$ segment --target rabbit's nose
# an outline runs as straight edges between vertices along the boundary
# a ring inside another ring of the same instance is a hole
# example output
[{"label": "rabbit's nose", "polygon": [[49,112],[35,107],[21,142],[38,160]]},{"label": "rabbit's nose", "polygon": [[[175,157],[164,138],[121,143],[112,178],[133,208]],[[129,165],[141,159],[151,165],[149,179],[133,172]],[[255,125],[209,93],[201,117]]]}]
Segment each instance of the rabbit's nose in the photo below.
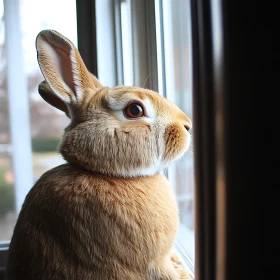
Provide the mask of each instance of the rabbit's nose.
[{"label": "rabbit's nose", "polygon": [[184,128],[188,131],[192,128],[192,124],[191,120],[187,119],[189,120],[183,122],[183,124]]}]

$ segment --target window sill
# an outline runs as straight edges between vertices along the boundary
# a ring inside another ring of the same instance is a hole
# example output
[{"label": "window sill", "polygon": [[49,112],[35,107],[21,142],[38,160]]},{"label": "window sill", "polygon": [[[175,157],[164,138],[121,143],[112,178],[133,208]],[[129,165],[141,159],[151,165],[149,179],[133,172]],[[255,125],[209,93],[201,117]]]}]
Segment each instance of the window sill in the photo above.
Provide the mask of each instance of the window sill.
[{"label": "window sill", "polygon": [[5,265],[8,252],[8,246],[9,248],[8,242],[0,242],[0,280],[4,280],[5,278]]},{"label": "window sill", "polygon": [[195,246],[194,231],[190,230],[185,226],[181,224],[179,228],[179,230],[175,243],[173,250],[174,249],[175,253],[179,255],[180,259],[181,259],[182,265],[188,272],[192,280],[194,277],[195,271],[194,267],[195,251]]},{"label": "window sill", "polygon": [[180,260],[181,263],[183,268],[188,272],[189,276],[188,280],[189,279],[194,280],[194,268],[192,263],[189,259],[182,251],[180,247],[181,246],[177,244],[177,241],[173,249],[175,253],[179,256]]}]

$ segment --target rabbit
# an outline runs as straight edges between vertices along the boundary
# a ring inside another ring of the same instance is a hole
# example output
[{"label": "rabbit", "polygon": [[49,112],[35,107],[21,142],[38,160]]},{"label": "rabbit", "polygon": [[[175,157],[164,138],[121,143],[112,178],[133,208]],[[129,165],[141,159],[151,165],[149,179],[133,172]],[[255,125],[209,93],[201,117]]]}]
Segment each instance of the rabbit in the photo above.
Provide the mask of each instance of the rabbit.
[{"label": "rabbit", "polygon": [[40,32],[36,38],[37,61],[44,78],[38,88],[39,93],[46,102],[65,113],[70,119],[58,148],[66,162],[46,172],[41,176],[27,194],[14,229],[7,258],[7,280],[14,280],[141,280],[170,280],[187,279],[187,273],[176,261],[172,252],[179,223],[179,213],[176,199],[168,180],[162,172],[171,162],[180,158],[188,150],[190,143],[190,129],[192,125],[190,118],[178,107],[156,92],[144,88],[120,86],[110,88],[102,85],[95,75],[88,71],[75,45],[67,38],[55,30],[47,29]]}]

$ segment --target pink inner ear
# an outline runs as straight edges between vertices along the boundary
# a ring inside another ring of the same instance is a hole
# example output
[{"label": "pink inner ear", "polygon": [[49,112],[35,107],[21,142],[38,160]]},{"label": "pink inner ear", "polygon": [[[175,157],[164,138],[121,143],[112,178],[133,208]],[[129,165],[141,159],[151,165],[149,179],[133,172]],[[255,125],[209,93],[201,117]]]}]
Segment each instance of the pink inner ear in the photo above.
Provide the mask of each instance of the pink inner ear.
[{"label": "pink inner ear", "polygon": [[59,72],[58,74],[61,76],[61,81],[63,81],[75,94],[75,86],[73,78],[72,67],[70,57],[70,53],[66,53],[66,50],[63,50],[57,47],[55,47],[55,49],[56,55],[53,57],[56,65]]},{"label": "pink inner ear", "polygon": [[64,37],[54,33],[46,32],[46,34],[40,35],[37,40],[38,61],[44,76],[49,85],[54,92],[62,101],[67,103],[76,102],[83,97],[84,88],[95,88],[95,84],[82,60],[78,51],[72,43]]}]

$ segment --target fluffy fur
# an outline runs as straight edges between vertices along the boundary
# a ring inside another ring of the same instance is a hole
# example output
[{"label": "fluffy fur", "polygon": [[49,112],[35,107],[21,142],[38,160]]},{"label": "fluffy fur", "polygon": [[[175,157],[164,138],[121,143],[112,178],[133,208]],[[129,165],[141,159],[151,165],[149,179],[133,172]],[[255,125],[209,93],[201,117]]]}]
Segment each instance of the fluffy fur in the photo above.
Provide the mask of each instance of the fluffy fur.
[{"label": "fluffy fur", "polygon": [[[65,112],[72,119],[66,128],[59,150],[68,163],[57,167],[45,173],[32,188],[26,198],[21,210],[10,245],[7,267],[8,280],[23,279],[36,280],[72,280],[76,279],[91,280],[134,280],[187,279],[187,274],[178,263],[171,251],[178,228],[179,219],[176,201],[167,180],[160,172],[165,167],[173,160],[180,158],[188,148],[190,137],[187,131],[191,126],[191,121],[179,108],[155,92],[141,88],[120,86],[113,88],[103,87],[95,76],[88,72],[75,46],[65,37],[53,30],[44,30],[38,34],[36,41],[38,56],[38,62],[45,79],[39,86],[39,92],[44,99],[53,106]],[[132,102],[136,102],[144,108],[145,116],[129,120],[124,113],[124,108]]]}]

